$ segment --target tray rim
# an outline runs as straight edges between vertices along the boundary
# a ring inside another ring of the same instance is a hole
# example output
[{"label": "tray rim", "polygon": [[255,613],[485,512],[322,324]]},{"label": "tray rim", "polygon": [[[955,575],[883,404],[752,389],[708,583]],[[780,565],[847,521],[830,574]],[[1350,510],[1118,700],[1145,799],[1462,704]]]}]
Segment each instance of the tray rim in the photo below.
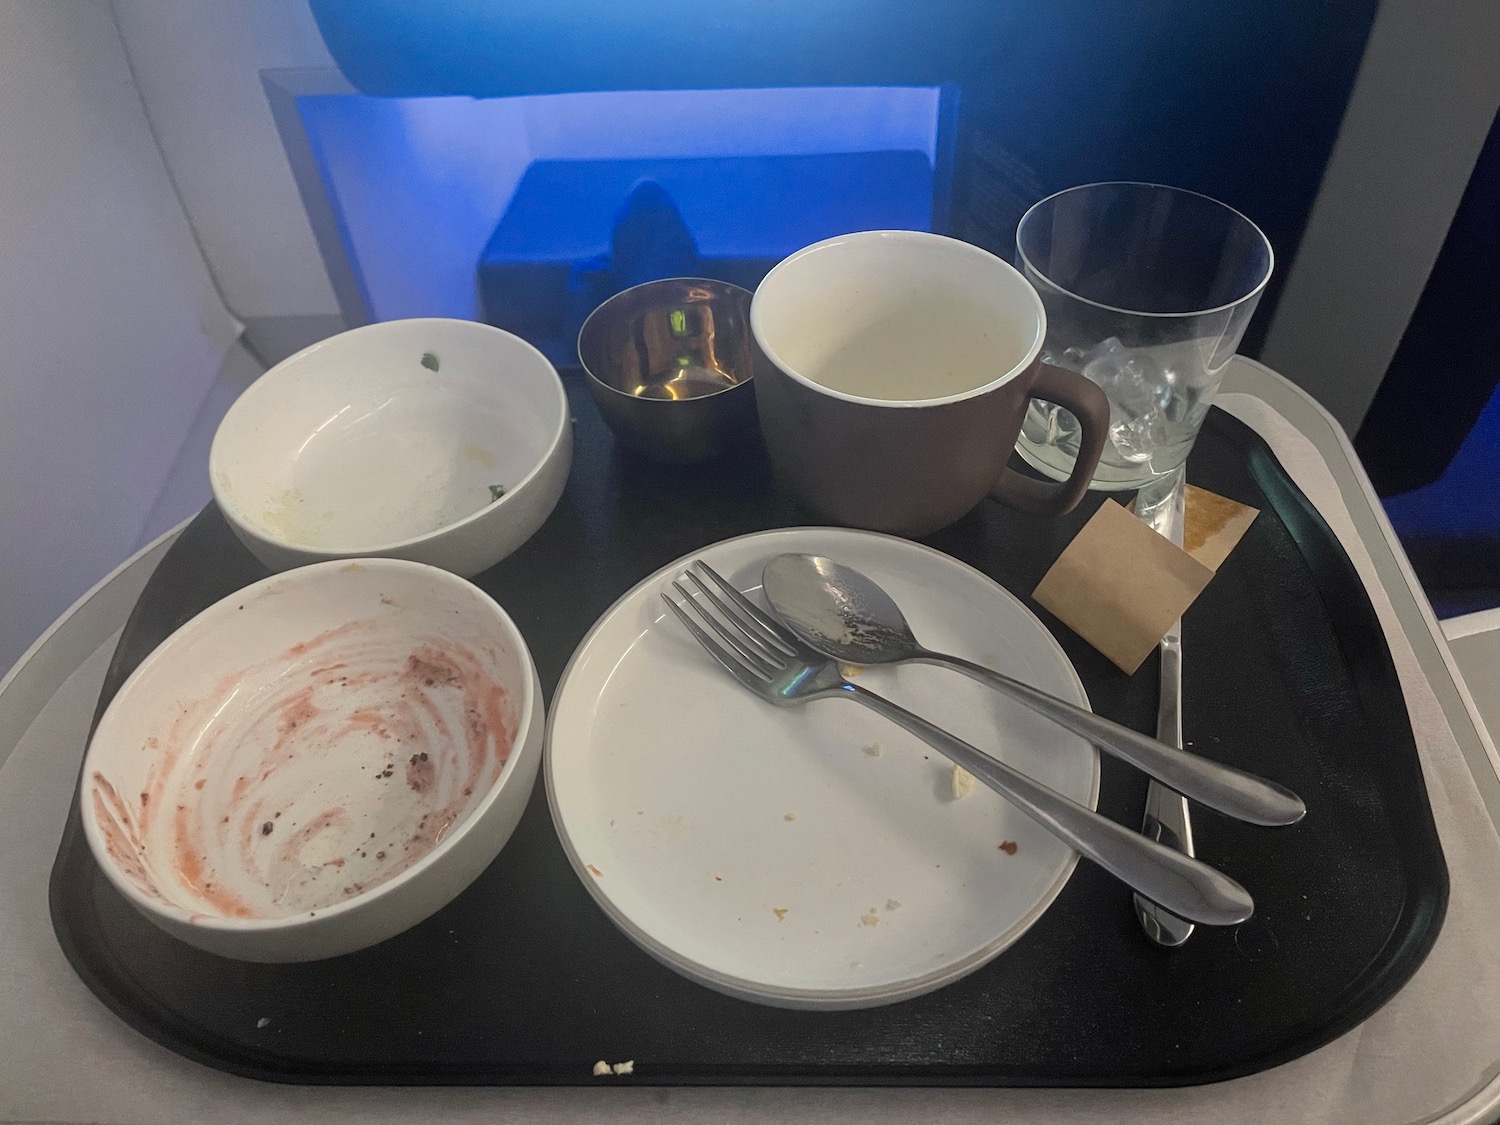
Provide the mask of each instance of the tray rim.
[{"label": "tray rim", "polygon": [[[1429,920],[1429,928],[1416,942],[1397,938],[1385,945],[1402,944],[1413,959],[1398,985],[1362,1011],[1346,1007],[1342,1018],[1315,1025],[1306,1038],[1237,1065],[1210,1072],[1159,1075],[1142,1082],[1051,1079],[1011,1081],[993,1068],[916,1066],[880,1069],[849,1065],[812,1074],[788,1067],[774,1074],[732,1072],[735,1068],[700,1068],[713,1073],[695,1074],[683,1066],[670,1077],[636,1076],[633,1084],[669,1086],[963,1086],[999,1089],[1167,1089],[1211,1084],[1260,1073],[1317,1050],[1367,1019],[1411,979],[1440,933],[1450,887],[1446,860],[1433,816],[1404,693],[1384,696],[1400,712],[1402,741],[1410,743],[1411,754],[1402,758],[1412,770],[1425,815],[1420,826],[1436,847],[1438,884],[1414,907],[1408,895],[1397,918]],[[72,968],[97,997],[128,1025],[177,1054],[222,1071],[270,1082],[316,1085],[371,1085],[368,1071],[313,1071],[281,1058],[279,1068],[256,1064],[256,1057],[277,1057],[230,1040],[236,1059],[164,1037],[156,1025],[143,1026],[132,1006],[104,986],[103,976],[89,965],[65,925],[60,877],[79,823],[76,790],[49,880],[49,903],[54,932]],[[1389,643],[1365,587],[1342,543],[1283,466],[1268,443],[1252,426],[1220,407],[1210,411],[1251,453],[1259,452],[1335,550],[1331,553],[1353,577],[1352,589],[1380,639],[1378,653],[1397,684]],[[383,1066],[384,1085],[456,1086],[589,1086],[589,1080],[573,1073],[549,1075],[534,1067],[493,1066],[481,1075],[442,1073],[439,1067],[425,1065],[419,1074],[406,1074],[403,1067]],[[1347,991],[1370,991],[1375,983],[1384,988],[1389,971],[1369,983],[1361,976]],[[202,512],[161,538],[183,531],[214,506],[210,503]],[[118,645],[105,680],[114,678],[121,655]],[[156,1010],[166,1010],[143,990],[137,990]],[[86,849],[74,845],[88,866],[94,867]],[[127,631],[141,605],[138,600],[125,627]],[[1293,536],[1310,570],[1317,570]],[[525,1078],[511,1077],[508,1071],[525,1069]],[[108,702],[101,697],[94,724]]]}]

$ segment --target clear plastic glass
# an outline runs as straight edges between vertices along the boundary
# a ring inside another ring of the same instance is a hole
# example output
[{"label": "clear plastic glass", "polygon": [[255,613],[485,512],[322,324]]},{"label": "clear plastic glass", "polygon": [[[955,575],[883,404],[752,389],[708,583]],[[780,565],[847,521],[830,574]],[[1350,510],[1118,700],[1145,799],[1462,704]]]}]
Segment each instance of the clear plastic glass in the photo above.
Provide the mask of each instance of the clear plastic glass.
[{"label": "clear plastic glass", "polygon": [[[1111,403],[1110,439],[1090,487],[1103,490],[1135,490],[1167,476],[1183,464],[1274,266],[1272,248],[1262,232],[1239,212],[1206,196],[1160,185],[1116,181],[1071,188],[1038,202],[1023,217],[1017,229],[1018,267],[1039,292],[1049,320],[1042,361],[1085,375],[1104,390]],[[1016,447],[1026,461],[1051,478],[1066,479],[1077,456],[1079,429],[1072,415],[1058,406],[1032,400]]]}]

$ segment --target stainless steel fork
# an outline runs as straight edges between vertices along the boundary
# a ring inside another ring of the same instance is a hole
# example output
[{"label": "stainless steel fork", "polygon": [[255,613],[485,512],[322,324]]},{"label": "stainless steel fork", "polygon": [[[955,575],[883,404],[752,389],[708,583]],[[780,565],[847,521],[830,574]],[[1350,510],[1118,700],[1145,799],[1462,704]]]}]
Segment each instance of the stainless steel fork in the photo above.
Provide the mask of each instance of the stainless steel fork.
[{"label": "stainless steel fork", "polygon": [[835,663],[809,649],[700,559],[684,575],[698,595],[679,579],[671,582],[682,603],[662,591],[662,598],[703,647],[746,688],[776,705],[790,706],[827,698],[848,697],[884,715],[995,789],[1050,832],[1143,895],[1181,917],[1207,925],[1232,925],[1246,920],[1253,911],[1253,901],[1244,888],[1212,867],[1112,822],[884,698],[844,679]]}]

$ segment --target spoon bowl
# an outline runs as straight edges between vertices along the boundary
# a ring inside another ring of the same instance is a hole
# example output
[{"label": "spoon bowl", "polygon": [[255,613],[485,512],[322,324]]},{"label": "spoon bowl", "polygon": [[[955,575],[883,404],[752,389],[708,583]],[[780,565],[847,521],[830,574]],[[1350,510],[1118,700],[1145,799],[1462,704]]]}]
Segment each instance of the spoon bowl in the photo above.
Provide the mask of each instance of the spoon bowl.
[{"label": "spoon bowl", "polygon": [[762,574],[765,594],[782,620],[807,643],[824,655],[847,664],[880,664],[900,662],[923,650],[898,606],[885,590],[858,571],[824,557],[801,554],[782,554],[766,565]]}]

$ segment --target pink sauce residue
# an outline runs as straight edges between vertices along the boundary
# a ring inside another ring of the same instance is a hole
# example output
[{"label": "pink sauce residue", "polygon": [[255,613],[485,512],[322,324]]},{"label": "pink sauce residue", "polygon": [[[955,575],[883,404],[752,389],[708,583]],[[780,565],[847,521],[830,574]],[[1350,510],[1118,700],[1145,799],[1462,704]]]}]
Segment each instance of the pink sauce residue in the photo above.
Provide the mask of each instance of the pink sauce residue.
[{"label": "pink sauce residue", "polygon": [[429,637],[400,652],[377,632],[377,622],[357,620],[293,647],[271,666],[224,679],[216,697],[186,706],[161,741],[137,810],[97,771],[91,777],[93,810],[111,858],[142,892],[158,899],[178,898],[159,889],[173,883],[192,895],[191,909],[222,917],[277,917],[326,908],[394,877],[429,853],[492,787],[509,755],[516,732],[505,691],[479,655],[460,643]]},{"label": "pink sauce residue", "polygon": [[[128,806],[109,782],[96,770],[92,776],[92,802],[95,819],[102,832],[107,852],[125,875],[147,896],[160,901],[164,900],[152,877],[144,857],[145,851],[141,834]],[[149,793],[142,793],[143,804],[149,803]]]}]

